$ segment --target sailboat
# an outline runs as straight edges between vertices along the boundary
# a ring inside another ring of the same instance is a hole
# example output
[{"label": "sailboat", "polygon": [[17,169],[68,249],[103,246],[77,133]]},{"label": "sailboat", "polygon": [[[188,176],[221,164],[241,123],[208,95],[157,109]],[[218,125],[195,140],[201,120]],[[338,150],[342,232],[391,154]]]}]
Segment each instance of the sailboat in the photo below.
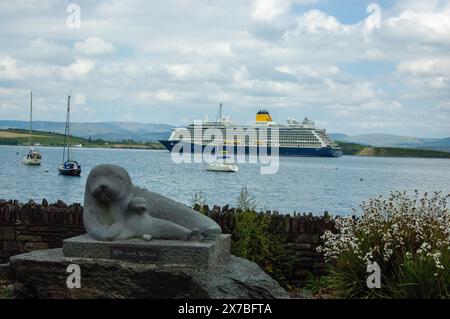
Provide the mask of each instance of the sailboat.
[{"label": "sailboat", "polygon": [[210,171],[223,172],[238,172],[238,168],[236,164],[227,160],[231,158],[230,157],[226,151],[222,151],[222,154],[217,156],[215,161],[207,165],[206,166],[206,170]]},{"label": "sailboat", "polygon": [[[63,157],[61,165],[59,167],[59,174],[69,176],[80,176],[81,172],[81,165],[76,161],[71,159],[70,154],[70,100],[71,96],[69,94],[68,100],[66,120],[65,127],[65,134],[63,152]],[[66,155],[67,152],[67,157]]]},{"label": "sailboat", "polygon": [[38,149],[33,147],[32,140],[32,101],[33,97],[31,91],[30,98],[30,123],[29,134],[28,143],[30,147],[28,154],[22,159],[22,163],[26,165],[41,165],[41,161],[42,157]]}]

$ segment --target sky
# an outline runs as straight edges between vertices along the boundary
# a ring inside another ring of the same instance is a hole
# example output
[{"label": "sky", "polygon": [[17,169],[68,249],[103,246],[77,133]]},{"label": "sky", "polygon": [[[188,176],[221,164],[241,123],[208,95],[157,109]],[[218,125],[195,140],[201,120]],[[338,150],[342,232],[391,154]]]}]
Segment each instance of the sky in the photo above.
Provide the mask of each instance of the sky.
[{"label": "sky", "polygon": [[300,119],[307,116],[329,131],[350,134],[383,133],[422,137],[450,137],[450,0],[385,0],[381,1],[349,0],[173,0],[159,1],[137,0],[72,1],[54,0],[0,0],[0,119],[28,120],[29,92],[33,90],[33,119],[39,120],[64,121],[67,95],[72,94],[72,120],[85,122],[108,121],[124,121],[184,125],[204,117],[215,118],[219,103],[223,103],[224,114],[237,124],[248,124],[254,121],[255,113],[262,108],[268,109],[275,121],[282,123],[289,117]]}]

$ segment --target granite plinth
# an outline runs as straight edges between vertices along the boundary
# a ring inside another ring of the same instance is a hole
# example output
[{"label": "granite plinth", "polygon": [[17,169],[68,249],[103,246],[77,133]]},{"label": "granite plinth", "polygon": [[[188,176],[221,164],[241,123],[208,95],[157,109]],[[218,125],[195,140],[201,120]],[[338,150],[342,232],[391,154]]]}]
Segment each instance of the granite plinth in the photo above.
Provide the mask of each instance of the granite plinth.
[{"label": "granite plinth", "polygon": [[63,251],[64,257],[118,260],[137,263],[154,264],[160,266],[175,266],[196,268],[208,270],[223,264],[230,258],[230,246],[231,240],[230,235],[221,234],[217,240],[199,241],[159,240],[153,240],[147,241],[140,239],[131,239],[119,241],[102,241],[94,240],[87,234],[63,240]]}]

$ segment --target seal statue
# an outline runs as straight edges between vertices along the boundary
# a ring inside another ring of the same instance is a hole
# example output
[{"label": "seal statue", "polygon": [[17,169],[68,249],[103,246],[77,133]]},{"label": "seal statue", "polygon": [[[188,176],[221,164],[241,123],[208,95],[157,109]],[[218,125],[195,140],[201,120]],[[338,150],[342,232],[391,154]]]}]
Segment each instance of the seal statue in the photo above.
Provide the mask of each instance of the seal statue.
[{"label": "seal statue", "polygon": [[92,169],[87,179],[85,192],[83,221],[88,234],[94,239],[110,241],[134,238],[142,238],[148,241],[152,238],[186,240],[206,238],[211,239],[217,238],[221,233],[221,227],[208,217],[184,205],[166,197],[134,185],[127,171],[120,166],[107,164],[101,164]]}]

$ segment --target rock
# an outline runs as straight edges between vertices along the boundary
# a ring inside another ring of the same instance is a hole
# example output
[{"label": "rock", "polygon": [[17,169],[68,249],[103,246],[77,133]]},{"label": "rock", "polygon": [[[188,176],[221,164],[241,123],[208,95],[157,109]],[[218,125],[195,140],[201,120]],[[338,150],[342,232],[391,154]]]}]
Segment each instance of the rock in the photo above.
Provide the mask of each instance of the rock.
[{"label": "rock", "polygon": [[7,280],[10,278],[10,264],[8,263],[4,263],[6,264],[0,264],[0,279]]},{"label": "rock", "polygon": [[243,258],[238,257],[231,255],[229,263],[222,268],[222,275],[216,276],[210,276],[211,280],[209,284],[209,297],[215,299],[237,298],[238,299],[268,299],[281,298],[285,299],[290,297],[286,291],[273,279],[268,275],[255,263]]},{"label": "rock", "polygon": [[12,298],[17,299],[29,299],[33,298],[33,295],[30,290],[20,283],[15,283],[7,286],[7,291],[11,294]]},{"label": "rock", "polygon": [[[117,260],[82,258],[72,258],[64,257],[61,249],[52,249],[32,252],[11,257],[11,269],[14,279],[23,285],[22,294],[26,296],[27,291],[35,298],[173,298],[177,299],[182,298],[213,298],[218,299],[241,298],[289,298],[288,294],[282,289],[278,283],[265,273],[256,264],[245,259],[233,256],[224,264],[210,271],[206,271],[183,267],[171,266],[160,266]],[[66,272],[68,264],[76,264],[80,266],[81,274],[81,288],[68,289],[65,281],[70,274]]]},{"label": "rock", "polygon": [[42,201],[42,207],[48,207],[48,201],[44,198]]}]

